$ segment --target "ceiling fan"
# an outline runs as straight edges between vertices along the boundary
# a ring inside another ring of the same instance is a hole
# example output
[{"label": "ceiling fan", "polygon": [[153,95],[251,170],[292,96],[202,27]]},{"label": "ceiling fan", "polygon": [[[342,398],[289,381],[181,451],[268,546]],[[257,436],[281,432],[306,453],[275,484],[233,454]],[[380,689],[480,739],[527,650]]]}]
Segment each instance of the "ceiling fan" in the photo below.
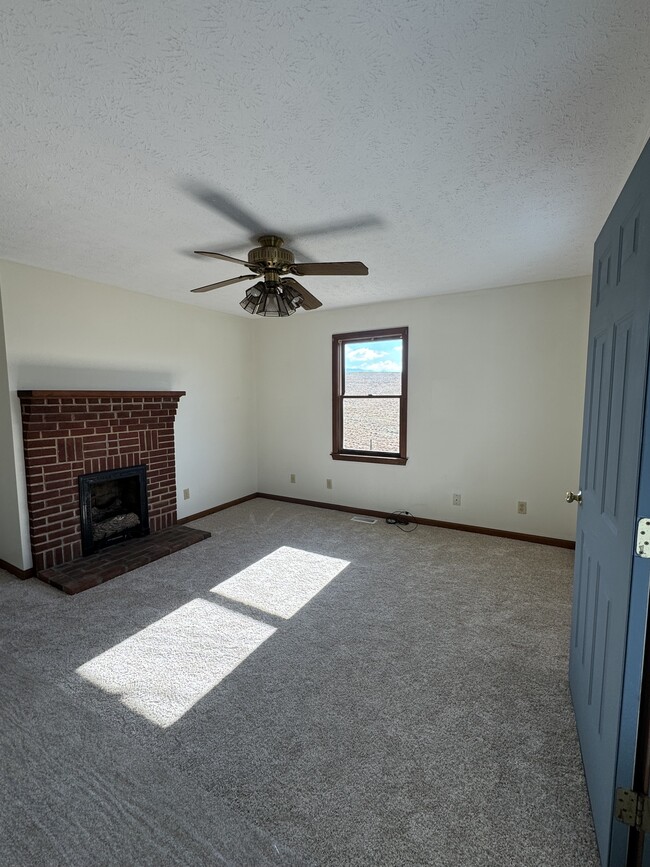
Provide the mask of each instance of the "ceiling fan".
[{"label": "ceiling fan", "polygon": [[310,310],[319,308],[323,304],[292,276],[341,275],[359,276],[368,274],[367,266],[358,261],[319,263],[296,263],[292,252],[284,246],[284,239],[277,235],[261,235],[258,239],[259,246],[249,251],[247,260],[239,259],[222,253],[196,250],[195,253],[244,265],[253,273],[210,284],[191,290],[197,294],[259,277],[264,278],[248,289],[240,305],[243,309],[252,314],[278,317],[291,315],[299,308]]},{"label": "ceiling fan", "polygon": [[[248,313],[265,316],[289,316],[299,308],[312,310],[322,306],[321,302],[296,280],[294,276],[331,275],[368,275],[368,269],[362,262],[296,263],[294,253],[284,246],[285,238],[274,232],[257,217],[223,192],[188,180],[181,186],[195,200],[251,233],[251,242],[256,238],[259,245],[248,252],[247,260],[216,252],[194,251],[199,254],[243,265],[253,273],[196,288],[193,292],[200,293],[258,277],[263,278],[245,291],[247,296],[239,303]],[[361,215],[352,218],[324,225],[301,228],[297,234],[302,237],[344,231],[349,232],[361,228],[381,225],[381,221],[373,216]]]}]

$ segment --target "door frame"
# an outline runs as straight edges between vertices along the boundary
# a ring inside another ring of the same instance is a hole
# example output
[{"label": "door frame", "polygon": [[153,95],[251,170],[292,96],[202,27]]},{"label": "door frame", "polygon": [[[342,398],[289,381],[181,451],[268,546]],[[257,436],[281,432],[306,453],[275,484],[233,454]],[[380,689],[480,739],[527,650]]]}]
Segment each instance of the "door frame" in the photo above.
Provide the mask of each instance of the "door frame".
[{"label": "door frame", "polygon": [[[632,562],[632,575],[623,691],[619,732],[619,748],[615,787],[632,788],[633,790],[648,795],[650,786],[650,633],[649,610],[650,588],[650,559],[639,557],[635,550]],[[647,867],[650,863],[650,840],[646,834],[627,827],[613,817],[610,850],[610,864],[614,867]],[[646,367],[647,377],[638,484],[636,494],[635,527],[641,517],[650,517],[650,358]],[[645,326],[650,330],[650,319]]]}]

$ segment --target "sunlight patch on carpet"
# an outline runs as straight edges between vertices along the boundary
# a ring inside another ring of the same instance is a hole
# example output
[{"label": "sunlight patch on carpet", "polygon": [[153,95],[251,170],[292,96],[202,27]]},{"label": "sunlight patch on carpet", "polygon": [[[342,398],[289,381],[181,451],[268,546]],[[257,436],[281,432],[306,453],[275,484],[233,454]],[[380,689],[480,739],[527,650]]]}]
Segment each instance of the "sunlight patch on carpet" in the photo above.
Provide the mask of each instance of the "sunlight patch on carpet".
[{"label": "sunlight patch on carpet", "polygon": [[211,592],[282,618],[290,618],[342,571],[351,562],[287,546],[283,546],[213,588]]},{"label": "sunlight patch on carpet", "polygon": [[216,602],[195,599],[179,608],[76,669],[83,678],[108,693],[118,695],[125,706],[164,729],[176,722],[198,701],[226,677],[276,630],[263,622],[222,607]]}]

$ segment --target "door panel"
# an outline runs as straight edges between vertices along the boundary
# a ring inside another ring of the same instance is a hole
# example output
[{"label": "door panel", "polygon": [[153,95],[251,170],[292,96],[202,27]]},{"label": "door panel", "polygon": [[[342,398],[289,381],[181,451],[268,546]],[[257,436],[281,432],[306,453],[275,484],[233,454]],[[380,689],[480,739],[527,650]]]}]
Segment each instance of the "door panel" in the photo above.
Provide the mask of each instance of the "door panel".
[{"label": "door panel", "polygon": [[583,497],[578,516],[570,670],[570,683],[598,843],[604,866],[625,863],[610,861],[613,805],[621,731],[621,715],[626,663],[636,509],[645,400],[650,302],[650,145],[646,147],[595,244],[581,470],[580,477]]},{"label": "door panel", "polygon": [[610,425],[605,463],[602,507],[604,516],[609,519],[613,532],[618,526],[618,505],[619,481],[621,469],[621,442],[623,438],[626,420],[624,409],[630,373],[631,332],[633,325],[632,317],[628,316],[614,325],[613,344],[612,395],[611,400]]}]

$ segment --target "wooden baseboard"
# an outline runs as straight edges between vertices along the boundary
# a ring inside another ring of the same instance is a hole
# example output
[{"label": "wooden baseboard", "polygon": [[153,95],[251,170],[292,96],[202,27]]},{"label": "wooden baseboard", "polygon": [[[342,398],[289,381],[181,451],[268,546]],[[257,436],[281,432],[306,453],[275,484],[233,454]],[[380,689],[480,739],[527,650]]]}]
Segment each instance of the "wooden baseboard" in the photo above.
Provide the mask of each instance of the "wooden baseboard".
[{"label": "wooden baseboard", "polygon": [[[482,527],[413,516],[411,520],[415,523],[449,529],[494,536],[575,550],[575,541],[541,536],[491,528]],[[258,492],[256,496],[263,498],[303,505],[382,518],[390,517],[391,513],[369,509],[295,498]]]},{"label": "wooden baseboard", "polygon": [[[176,524],[186,524],[199,519],[259,497],[272,500],[356,514],[366,515],[385,519],[392,514],[388,512],[302,499],[260,492],[256,492],[183,518],[177,520]],[[413,516],[412,521],[419,524],[500,537],[575,550],[575,541],[559,539],[496,529],[443,521]],[[34,569],[22,570],[0,558],[0,567],[21,580],[25,580],[34,576]]]},{"label": "wooden baseboard", "polygon": [[237,505],[255,498],[260,495],[253,493],[243,497],[219,505],[203,511],[177,520],[176,524],[186,524]]},{"label": "wooden baseboard", "polygon": [[33,568],[26,570],[21,569],[6,561],[0,558],[0,567],[21,580],[25,580],[34,576],[35,573]]}]

